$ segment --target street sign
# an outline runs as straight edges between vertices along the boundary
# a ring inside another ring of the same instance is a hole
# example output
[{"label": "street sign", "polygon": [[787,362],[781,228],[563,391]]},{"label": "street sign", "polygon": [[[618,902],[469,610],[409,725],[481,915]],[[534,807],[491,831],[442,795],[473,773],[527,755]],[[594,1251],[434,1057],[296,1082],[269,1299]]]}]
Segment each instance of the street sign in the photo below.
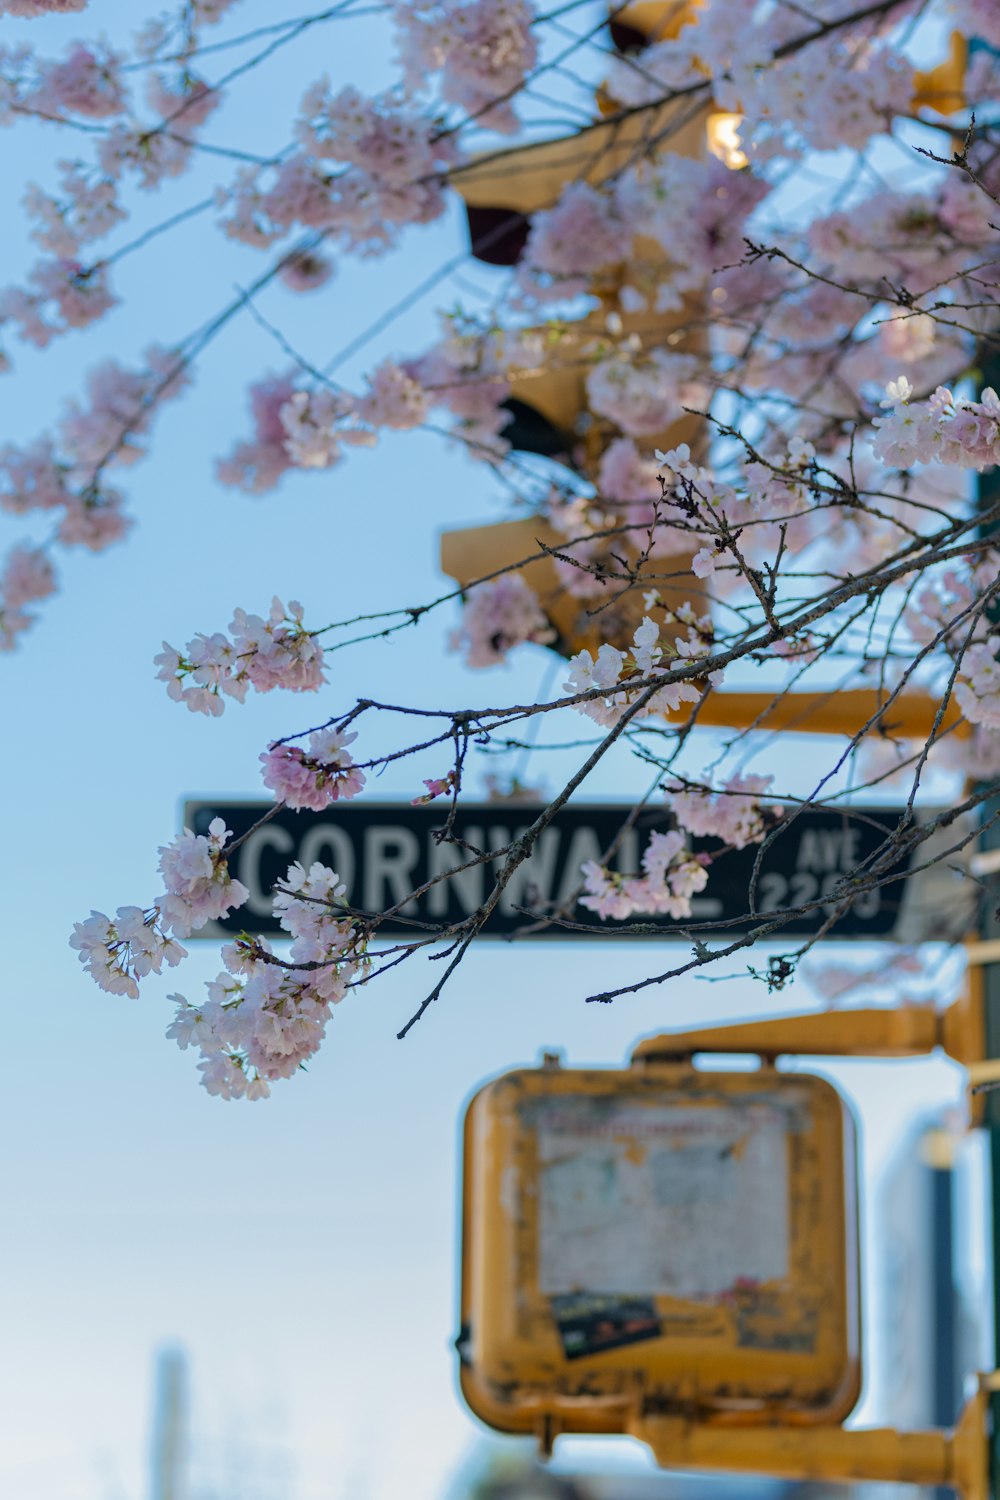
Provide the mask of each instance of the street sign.
[{"label": "street sign", "polygon": [[505,1431],[533,1431],[545,1417],[557,1431],[624,1432],[636,1410],[682,1411],[752,1423],[840,1421],[853,1408],[860,1390],[855,1166],[851,1117],[831,1083],[807,1074],[711,1072],[644,1058],[627,1070],[521,1069],[492,1080],[473,1097],[466,1116],[460,1357],[462,1394],[478,1417]]},{"label": "street sign", "polygon": [[[285,936],[272,915],[270,892],[293,862],[326,864],[338,872],[351,907],[374,914],[403,902],[399,915],[380,924],[379,937],[396,938],[454,924],[476,911],[489,893],[501,860],[446,874],[470,857],[459,845],[438,843],[433,835],[445,825],[445,806],[359,803],[338,804],[324,813],[281,811],[248,837],[231,859],[230,870],[250,891],[249,901],[220,923],[201,929],[198,938],[242,931],[273,937]],[[872,857],[898,823],[900,809],[860,808],[805,811],[791,818],[764,852],[756,884],[755,923],[774,912],[821,899],[849,872]],[[540,836],[534,854],[514,873],[484,931],[486,936],[510,937],[569,900],[582,884],[581,865],[600,858],[617,838],[630,811],[628,804],[572,804],[562,809]],[[951,860],[912,874],[901,864],[898,881],[860,895],[833,930],[836,937],[915,941],[961,937],[970,929],[973,886]],[[719,924],[702,935],[733,936],[748,925],[749,890],[760,847],[722,853],[711,865],[707,888],[692,900],[692,922]],[[503,802],[460,805],[452,833],[472,849],[499,850],[518,839],[531,825],[539,809]],[[268,802],[216,800],[186,802],[183,825],[203,835],[214,817],[221,817],[239,840],[271,809]],[[634,875],[648,834],[672,826],[664,808],[644,809],[621,842],[611,867]],[[957,843],[954,824],[921,844],[912,863],[922,866]],[[604,937],[619,934],[623,924],[601,919],[577,904],[567,911],[571,920]],[[784,934],[815,932],[831,908],[822,905],[781,928]],[[441,873],[448,876],[411,900],[410,893]],[[665,916],[636,919],[657,926],[677,925]],[[717,840],[693,839],[694,850],[710,850]],[[555,923],[542,930],[547,937],[568,935]]]}]

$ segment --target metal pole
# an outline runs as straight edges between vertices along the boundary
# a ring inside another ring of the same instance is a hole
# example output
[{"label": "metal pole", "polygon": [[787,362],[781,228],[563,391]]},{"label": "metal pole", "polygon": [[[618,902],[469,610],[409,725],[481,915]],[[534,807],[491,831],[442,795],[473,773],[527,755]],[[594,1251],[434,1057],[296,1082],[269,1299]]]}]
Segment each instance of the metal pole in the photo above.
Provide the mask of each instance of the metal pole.
[{"label": "metal pole", "polygon": [[978,1392],[964,1411],[955,1431],[899,1432],[893,1429],[846,1429],[838,1427],[725,1427],[690,1423],[681,1418],[652,1415],[639,1416],[630,1426],[630,1432],[651,1447],[657,1462],[663,1467],[723,1472],[762,1473],[795,1480],[879,1481],[949,1487],[967,1500],[986,1500],[982,1431],[985,1401]]},{"label": "metal pole", "polygon": [[[1000,1089],[991,1089],[985,1097],[984,1127],[987,1131],[991,1199],[993,1323],[993,1366],[1000,1364]],[[1000,963],[988,962],[982,965],[980,980],[984,1015],[987,1060],[1000,1058]],[[991,1392],[989,1400],[990,1426],[990,1494],[993,1500],[1000,1500],[1000,1392]],[[995,874],[987,883],[981,922],[982,936],[987,940],[1000,938],[1000,884]],[[986,343],[981,355],[982,385],[1000,387],[1000,350]],[[981,508],[985,509],[995,504],[1000,497],[1000,473],[994,468],[981,475],[978,485],[978,497]],[[985,851],[1000,849],[1000,825],[999,821],[991,827],[984,828],[979,847]],[[987,822],[1000,812],[1000,794],[983,804],[983,818]],[[990,613],[990,623],[994,627],[1000,618],[1000,610],[994,608]]]},{"label": "metal pole", "polygon": [[[984,1127],[987,1133],[991,1201],[993,1324],[993,1365],[1000,1363],[1000,1089],[991,1089],[986,1096],[984,1110]],[[987,1059],[1000,1058],[1000,963],[984,963],[979,979],[983,1000]],[[993,1500],[1000,1500],[1000,1392],[991,1392],[989,1400],[990,1426],[990,1494]],[[989,883],[982,920],[982,931],[986,938],[1000,938],[1000,919],[997,914],[1000,890],[995,877]],[[980,846],[987,849],[1000,848],[1000,823],[983,831]],[[981,492],[1000,493],[1000,483],[994,473],[982,486]],[[1000,810],[1000,797],[994,797],[984,805],[984,814],[987,819]]]},{"label": "metal pole", "polygon": [[151,1500],[184,1500],[185,1483],[187,1399],[186,1361],[182,1350],[168,1349],[161,1352],[157,1361],[151,1459]]}]

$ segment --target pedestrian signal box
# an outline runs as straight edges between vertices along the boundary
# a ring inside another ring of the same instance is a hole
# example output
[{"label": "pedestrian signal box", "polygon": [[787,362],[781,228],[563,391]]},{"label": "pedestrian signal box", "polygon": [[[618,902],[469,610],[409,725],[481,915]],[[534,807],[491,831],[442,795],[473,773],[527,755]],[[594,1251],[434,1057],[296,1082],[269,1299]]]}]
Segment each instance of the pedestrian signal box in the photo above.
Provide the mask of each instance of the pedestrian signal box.
[{"label": "pedestrian signal box", "polygon": [[859,1396],[860,1378],[855,1165],[851,1116],[834,1087],[818,1077],[797,1073],[700,1071],[686,1061],[648,1059],[625,1071],[567,1070],[550,1066],[507,1073],[484,1086],[471,1101],[465,1120],[461,1358],[462,1392],[475,1414],[494,1428],[514,1432],[623,1432],[643,1413],[676,1413],[713,1424],[832,1424],[846,1416]]}]

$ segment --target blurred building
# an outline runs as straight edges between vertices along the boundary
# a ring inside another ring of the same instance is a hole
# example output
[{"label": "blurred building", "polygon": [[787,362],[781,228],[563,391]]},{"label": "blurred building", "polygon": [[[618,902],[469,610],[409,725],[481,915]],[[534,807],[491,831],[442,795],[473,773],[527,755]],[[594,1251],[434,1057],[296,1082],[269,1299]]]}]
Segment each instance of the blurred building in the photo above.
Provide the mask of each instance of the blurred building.
[{"label": "blurred building", "polygon": [[959,1121],[946,1116],[919,1120],[905,1140],[885,1176],[879,1200],[876,1246],[880,1269],[880,1315],[876,1331],[879,1420],[904,1429],[951,1425],[956,1419],[970,1373],[991,1363],[991,1351],[986,1347],[990,1323],[989,1297],[985,1283],[985,1216],[967,1212],[973,1202],[984,1203],[986,1187],[979,1138],[966,1135]]}]

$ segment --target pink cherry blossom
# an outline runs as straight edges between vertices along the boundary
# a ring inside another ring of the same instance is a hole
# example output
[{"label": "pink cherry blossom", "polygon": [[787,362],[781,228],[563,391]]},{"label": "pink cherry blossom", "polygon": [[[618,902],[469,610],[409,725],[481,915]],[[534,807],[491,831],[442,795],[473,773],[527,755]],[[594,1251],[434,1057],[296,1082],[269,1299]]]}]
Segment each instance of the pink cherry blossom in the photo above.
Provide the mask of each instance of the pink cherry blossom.
[{"label": "pink cherry blossom", "polygon": [[634,441],[628,438],[618,438],[611,442],[602,455],[598,469],[597,484],[603,503],[624,503],[657,501],[661,494],[657,461],[641,454]]},{"label": "pink cherry blossom", "polygon": [[185,69],[171,78],[155,72],[148,81],[146,89],[147,98],[151,108],[179,134],[188,136],[202,126],[222,102],[222,93]]},{"label": "pink cherry blossom", "polygon": [[55,577],[52,563],[41,549],[23,546],[10,551],[0,579],[0,590],[5,605],[17,608],[27,603],[47,597],[55,590]]},{"label": "pink cherry blossom", "polygon": [[457,145],[417,112],[402,106],[392,97],[367,98],[349,86],[332,95],[327,79],[320,79],[304,96],[295,134],[302,148],[273,169],[240,168],[228,193],[219,194],[224,232],[253,245],[266,246],[297,225],[320,230],[351,249],[372,255],[394,245],[401,227],[431,222],[444,212],[443,172],[457,161]]},{"label": "pink cherry blossom", "polygon": [[586,275],[625,259],[631,243],[632,231],[619,214],[613,194],[600,192],[585,182],[573,182],[564,190],[556,207],[533,215],[531,230],[522,260],[521,281],[529,290],[543,289],[547,282],[538,283],[538,273],[551,279],[551,289],[564,297],[587,291]]},{"label": "pink cherry blossom", "polygon": [[463,609],[462,623],[449,639],[450,650],[463,650],[466,665],[473,668],[483,668],[502,663],[513,648],[525,642],[546,643],[554,639],[555,633],[547,622],[535,594],[519,574],[511,573],[472,588]]},{"label": "pink cherry blossom", "polygon": [[135,907],[120,907],[114,920],[95,910],[85,922],[75,924],[69,945],[77,950],[80,961],[99,987],[111,993],[126,994],[133,998],[139,998],[139,979],[150,973],[160,973],[164,962],[175,967],[186,954],[186,950],[170,935],[161,923],[160,914],[155,907],[148,911]]},{"label": "pink cherry blossom", "polygon": [[1000,636],[992,636],[983,641],[972,645],[965,651],[961,661],[962,675],[955,685],[955,697],[965,716],[971,723],[993,729],[1000,729]]},{"label": "pink cherry blossom", "polygon": [[195,835],[186,828],[179,838],[160,848],[159,867],[164,880],[165,889],[155,902],[164,929],[184,938],[210,921],[224,916],[229,910],[240,906],[250,897],[247,888],[230,877],[224,851],[226,841],[232,836],[220,818],[212,821],[207,836]]},{"label": "pink cherry blossom", "polygon": [[10,288],[0,293],[0,323],[13,322],[23,340],[45,347],[56,335],[74,328],[85,328],[115,306],[117,301],[108,284],[106,269],[100,266],[87,268],[75,261],[57,259],[38,262],[28,275],[32,289]]},{"label": "pink cherry blossom", "polygon": [[35,616],[23,607],[53,594],[56,586],[54,568],[42,549],[20,546],[12,549],[8,554],[5,565],[0,575],[0,650],[11,650],[18,644],[18,637],[35,622]]},{"label": "pink cherry blossom", "polygon": [[32,237],[61,261],[75,262],[82,244],[101,238],[127,217],[119,199],[115,182],[88,169],[81,162],[65,161],[60,164],[60,192],[58,196],[47,194],[31,183],[25,195],[25,209],[35,222]]},{"label": "pink cherry blossom", "polygon": [[191,0],[191,8],[193,19],[196,23],[205,25],[218,23],[233,4],[237,3],[237,0]]},{"label": "pink cherry blossom", "polygon": [[886,397],[882,404],[889,414],[874,420],[876,432],[873,446],[875,457],[890,467],[905,468],[915,463],[938,463],[982,470],[1000,462],[1000,397],[988,386],[979,401],[955,398],[949,390],[940,387],[927,402],[911,402],[912,387],[905,376],[888,384]]},{"label": "pink cherry blossom", "polygon": [[773,777],[769,776],[736,774],[728,779],[721,790],[713,791],[703,788],[686,788],[679,782],[667,782],[668,802],[679,824],[689,832],[701,837],[716,836],[726,845],[739,850],[764,838],[769,817],[782,811],[780,805],[764,803],[762,795],[771,785]]},{"label": "pink cherry blossom", "polygon": [[633,234],[647,235],[659,243],[670,264],[669,284],[675,296],[709,285],[715,272],[742,260],[745,252],[743,237],[749,215],[767,194],[767,184],[750,172],[732,172],[714,157],[701,161],[667,150],[652,163],[638,165],[623,174],[615,187],[619,214],[631,225]]},{"label": "pink cherry blossom", "polygon": [[507,98],[518,89],[537,59],[537,46],[531,30],[534,13],[525,0],[404,0],[394,8],[394,19],[400,31],[400,49],[408,83],[416,90],[426,87],[429,75],[440,73],[441,98],[465,110],[490,129],[509,133],[517,128],[517,117]]},{"label": "pink cherry blossom", "polygon": [[292,938],[291,961],[310,968],[283,968],[268,962],[271,947],[262,940],[239,940],[222,950],[226,969],[206,986],[206,999],[197,1005],[181,995],[170,996],[178,1008],[167,1034],[183,1049],[193,1046],[200,1052],[199,1073],[208,1092],[222,1098],[264,1098],[275,1080],[292,1077],[321,1046],[332,1009],[346,994],[348,985],[366,972],[365,940],[343,907],[344,888],[335,872],[317,863],[307,871],[297,864],[290,867],[274,898],[274,912]]},{"label": "pink cherry blossom", "polygon": [[78,12],[86,8],[87,0],[0,0],[0,14],[8,14],[15,17],[33,18],[50,14],[65,14]]},{"label": "pink cherry blossom", "polygon": [[68,499],[56,533],[60,543],[69,546],[81,546],[92,552],[98,552],[123,538],[134,523],[123,511],[124,497],[118,491],[105,486],[89,488],[85,493]]},{"label": "pink cherry blossom", "polygon": [[[662,683],[644,705],[640,716],[668,715],[676,711],[682,703],[696,703],[701,695],[698,688],[688,680],[670,681],[669,668],[664,666],[659,641],[659,626],[647,615],[635,630],[631,652],[624,652],[607,643],[601,645],[596,656],[584,648],[570,660],[570,676],[563,685],[565,693],[588,693],[595,689],[602,690],[600,696],[583,698],[575,706],[578,711],[604,726],[616,724],[637,695],[649,689],[651,676],[659,677]],[[721,673],[714,672],[708,675],[714,686],[721,682]],[[643,682],[643,688],[629,687],[631,678]]]},{"label": "pink cherry blossom", "polygon": [[338,462],[341,455],[341,424],[353,414],[354,404],[350,398],[326,389],[296,391],[281,409],[280,416],[285,434],[285,447],[289,457],[296,466],[309,469],[327,468]]},{"label": "pink cherry blossom", "polygon": [[459,789],[459,783],[456,773],[453,768],[445,777],[425,779],[424,786],[428,790],[423,794],[411,799],[411,805],[416,806],[428,804],[440,796],[451,794]]},{"label": "pink cherry blossom", "polygon": [[385,361],[368,378],[369,392],[357,402],[356,411],[360,418],[376,427],[404,430],[419,426],[426,420],[430,405],[430,396],[408,370],[390,361]]},{"label": "pink cherry blossom", "polygon": [[977,38],[986,43],[989,47],[1000,48],[1000,18],[991,0],[956,0],[954,8],[958,24],[965,35]]},{"label": "pink cherry blossom", "polygon": [[126,108],[126,99],[120,69],[121,59],[104,46],[94,48],[77,43],[64,62],[41,65],[37,87],[26,98],[26,106],[48,115],[76,114],[91,119],[103,119],[120,113]]},{"label": "pink cherry blossom", "polygon": [[642,914],[667,915],[676,920],[691,916],[691,899],[707,885],[708,876],[705,862],[687,852],[683,835],[674,830],[666,833],[652,832],[642,857],[643,876],[628,877],[609,870],[591,860],[582,867],[585,894],[579,898],[580,904],[606,919],[624,920]]},{"label": "pink cherry blossom", "polygon": [[117,124],[101,139],[98,149],[98,162],[106,175],[114,180],[133,175],[143,191],[157,190],[167,179],[181,175],[190,163],[193,148],[179,135],[136,125]]},{"label": "pink cherry blossom", "polygon": [[696,356],[659,349],[641,361],[629,356],[602,360],[594,366],[587,376],[587,390],[592,410],[616,423],[626,434],[633,436],[656,433],[679,419],[685,406],[694,407],[704,404],[705,394],[697,379],[699,366]]},{"label": "pink cherry blossom", "polygon": [[135,463],[145,452],[144,442],[160,404],[178,398],[187,387],[189,378],[182,362],[174,351],[154,345],[145,351],[146,367],[129,369],[110,359],[90,369],[86,382],[86,405],[71,400],[58,430],[61,443],[77,469],[86,471],[108,463],[125,466]]},{"label": "pink cherry blossom", "polygon": [[53,440],[45,436],[22,450],[10,445],[0,450],[0,473],[5,485],[0,491],[0,506],[13,513],[22,514],[31,510],[47,510],[66,504],[69,496],[66,486],[66,469],[58,461]]},{"label": "pink cherry blossom", "polygon": [[263,765],[263,780],[275,793],[278,800],[295,809],[308,808],[319,812],[339,799],[351,799],[364,788],[365,776],[354,764],[352,757],[345,747],[357,738],[355,733],[339,733],[334,728],[313,731],[309,738],[308,750],[289,744],[274,744],[259,757]]},{"label": "pink cherry blossom", "polygon": [[253,439],[239,443],[229,456],[218,463],[216,473],[221,483],[242,489],[253,495],[271,489],[293,464],[286,446],[287,433],[281,418],[281,410],[287,406],[295,392],[294,382],[290,376],[270,376],[250,386],[249,394],[254,430]]},{"label": "pink cherry blossom", "polygon": [[287,607],[275,596],[267,619],[236,608],[227,635],[219,631],[210,636],[200,633],[190,640],[182,654],[164,641],[163,650],[153,661],[160,669],[156,679],[166,683],[168,694],[176,702],[184,702],[191,711],[218,716],[224,711],[223,694],[242,703],[250,686],[262,694],[280,688],[294,692],[315,691],[324,683],[323,650],[315,635],[304,628],[302,605],[292,600]]}]

